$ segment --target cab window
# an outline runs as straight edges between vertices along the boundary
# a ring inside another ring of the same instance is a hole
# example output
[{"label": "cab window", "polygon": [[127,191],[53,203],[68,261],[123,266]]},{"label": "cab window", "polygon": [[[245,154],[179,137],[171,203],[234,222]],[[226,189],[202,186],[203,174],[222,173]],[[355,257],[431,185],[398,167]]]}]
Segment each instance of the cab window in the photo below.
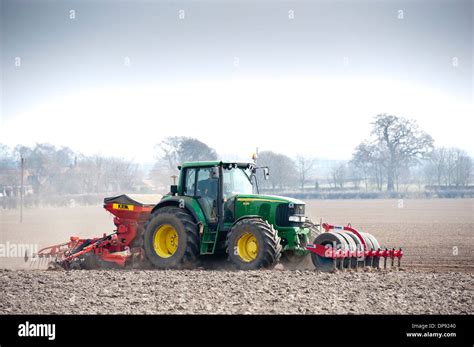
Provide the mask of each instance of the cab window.
[{"label": "cab window", "polygon": [[244,169],[240,168],[235,168],[233,169],[224,171],[224,198],[229,198],[238,194],[253,194],[253,188],[252,184],[250,180],[250,173]]},{"label": "cab window", "polygon": [[185,183],[183,191],[183,194],[187,196],[194,196],[195,194],[195,183],[196,173],[196,169],[187,169],[186,172],[185,179]]}]

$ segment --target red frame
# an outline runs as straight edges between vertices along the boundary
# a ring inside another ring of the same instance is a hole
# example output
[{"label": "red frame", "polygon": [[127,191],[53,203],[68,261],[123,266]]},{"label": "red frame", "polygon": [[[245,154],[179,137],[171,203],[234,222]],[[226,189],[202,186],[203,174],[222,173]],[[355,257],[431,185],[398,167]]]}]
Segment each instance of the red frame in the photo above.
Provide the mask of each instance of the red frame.
[{"label": "red frame", "polygon": [[73,254],[69,253],[88,240],[73,236],[71,237],[69,242],[43,248],[37,254],[38,257],[52,257],[61,262],[69,262],[86,253],[93,252],[104,261],[113,262],[123,267],[126,262],[132,255],[142,253],[140,249],[131,249],[130,245],[137,235],[138,229],[143,226],[153,208],[153,205],[143,206],[133,205],[133,210],[127,210],[114,207],[113,203],[104,204],[104,208],[115,216],[113,221],[117,229],[114,233],[107,235],[104,232],[103,236],[91,239],[91,244],[85,247],[80,251]]},{"label": "red frame", "polygon": [[332,230],[342,230],[351,232],[355,234],[359,239],[364,247],[364,251],[335,250],[331,247],[317,244],[310,244],[306,245],[306,249],[311,252],[323,257],[337,259],[335,258],[358,257],[372,257],[395,258],[401,258],[403,255],[403,251],[401,248],[397,250],[396,248],[389,249],[368,250],[365,241],[358,230],[352,228],[350,224],[346,226],[337,226],[326,223],[323,223],[322,226],[326,233]]}]

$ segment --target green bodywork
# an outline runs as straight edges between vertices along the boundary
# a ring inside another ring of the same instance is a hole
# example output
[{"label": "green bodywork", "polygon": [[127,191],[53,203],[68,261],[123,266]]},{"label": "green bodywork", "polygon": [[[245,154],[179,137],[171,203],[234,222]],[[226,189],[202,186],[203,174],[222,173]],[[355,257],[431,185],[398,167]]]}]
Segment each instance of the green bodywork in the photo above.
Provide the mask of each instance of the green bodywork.
[{"label": "green bodywork", "polygon": [[[154,209],[162,207],[160,206],[174,205],[187,209],[194,217],[199,227],[201,238],[201,254],[214,254],[217,250],[222,249],[227,233],[236,222],[244,218],[257,216],[265,220],[274,227],[280,237],[283,248],[283,252],[290,251],[297,255],[304,255],[309,252],[303,246],[309,242],[310,230],[302,225],[304,223],[282,223],[294,225],[278,225],[277,208],[282,204],[291,206],[296,205],[300,206],[304,209],[304,202],[300,200],[285,197],[269,195],[251,194],[238,194],[224,201],[224,217],[222,223],[210,223],[205,214],[198,198],[190,196],[183,195],[183,176],[184,169],[202,167],[215,167],[220,165],[235,164],[230,162],[210,161],[205,162],[185,162],[180,168],[180,174],[179,183],[177,187],[177,194],[169,194],[164,196],[162,200]],[[250,163],[237,163],[239,167]]]}]

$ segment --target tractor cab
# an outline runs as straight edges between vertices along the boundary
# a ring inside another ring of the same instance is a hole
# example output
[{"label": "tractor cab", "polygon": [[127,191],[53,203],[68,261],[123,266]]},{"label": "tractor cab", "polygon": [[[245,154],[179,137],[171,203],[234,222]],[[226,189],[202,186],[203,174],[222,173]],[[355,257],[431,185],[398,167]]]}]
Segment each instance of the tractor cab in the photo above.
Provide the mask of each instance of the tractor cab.
[{"label": "tractor cab", "polygon": [[[231,221],[233,213],[236,197],[240,195],[251,195],[258,192],[258,187],[256,175],[257,167],[251,163],[232,163],[210,162],[195,162],[191,163],[184,163],[180,168],[181,172],[180,176],[179,185],[171,188],[171,192],[175,192],[174,196],[185,196],[194,198],[202,208],[208,224],[223,226],[226,220]],[[268,173],[268,168],[263,169]]]}]

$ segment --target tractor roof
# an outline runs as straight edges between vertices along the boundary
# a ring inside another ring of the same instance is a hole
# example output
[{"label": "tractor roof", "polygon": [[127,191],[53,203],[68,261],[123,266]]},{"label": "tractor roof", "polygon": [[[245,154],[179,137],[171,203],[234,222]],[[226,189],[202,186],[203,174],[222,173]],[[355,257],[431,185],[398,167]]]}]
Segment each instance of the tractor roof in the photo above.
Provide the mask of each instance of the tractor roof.
[{"label": "tractor roof", "polygon": [[192,162],[184,162],[181,166],[182,168],[195,167],[204,167],[217,166],[221,164],[222,163],[223,165],[227,165],[231,164],[236,165],[239,167],[248,167],[249,165],[254,166],[255,166],[255,164],[251,162],[242,162],[222,161],[196,161]]}]

